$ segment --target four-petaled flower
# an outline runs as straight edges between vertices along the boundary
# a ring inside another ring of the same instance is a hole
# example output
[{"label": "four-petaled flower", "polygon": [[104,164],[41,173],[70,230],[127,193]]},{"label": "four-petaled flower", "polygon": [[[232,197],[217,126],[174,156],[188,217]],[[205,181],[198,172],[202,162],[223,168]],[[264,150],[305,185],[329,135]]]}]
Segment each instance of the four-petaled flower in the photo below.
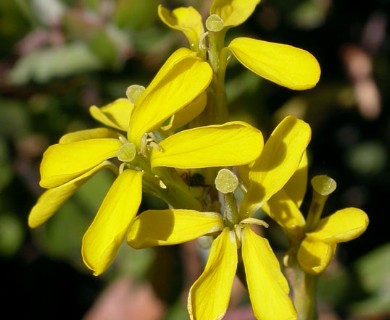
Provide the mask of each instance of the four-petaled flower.
[{"label": "four-petaled flower", "polygon": [[[138,210],[141,201],[143,175],[155,180],[154,167],[169,166],[187,168],[196,168],[239,165],[251,163],[260,153],[261,132],[244,122],[231,122],[221,125],[202,127],[186,130],[170,136],[162,141],[155,141],[146,135],[162,126],[167,119],[178,114],[178,120],[171,120],[165,127],[171,128],[178,124],[191,120],[192,111],[180,116],[180,111],[185,108],[198,109],[200,97],[210,82],[212,75],[209,65],[184,49],[179,49],[166,62],[149,86],[142,92],[133,105],[128,99],[119,99],[101,109],[92,106],[91,114],[99,121],[118,130],[127,132],[127,138],[114,130],[101,128],[70,133],[62,137],[59,143],[49,147],[45,153],[41,165],[41,178],[40,185],[48,190],[43,193],[29,215],[29,225],[35,228],[52,216],[62,203],[68,199],[88,178],[104,167],[109,166],[118,171],[110,159],[121,162],[118,176],[111,186],[98,211],[94,220],[83,237],[82,252],[84,263],[98,275],[105,271],[114,258]],[[174,192],[162,182],[166,192]],[[191,101],[198,107],[192,108]],[[246,148],[248,144],[255,147]]]},{"label": "four-petaled flower", "polygon": [[289,289],[288,284],[282,273],[278,262],[267,240],[257,234],[250,228],[249,224],[257,224],[264,225],[265,223],[252,217],[253,213],[274,194],[279,191],[295,172],[310,139],[310,127],[302,121],[290,116],[280,123],[266,143],[261,154],[251,166],[247,180],[249,187],[236,217],[227,217],[215,212],[201,212],[193,210],[172,209],[168,210],[148,210],[137,216],[129,233],[127,240],[129,245],[136,248],[142,248],[160,245],[168,245],[181,243],[192,240],[204,235],[210,235],[215,236],[204,272],[192,286],[189,294],[188,303],[189,312],[192,319],[221,319],[225,313],[228,305],[232,284],[239,261],[243,261],[249,293],[255,316],[260,319],[296,319],[296,313],[288,295]]}]

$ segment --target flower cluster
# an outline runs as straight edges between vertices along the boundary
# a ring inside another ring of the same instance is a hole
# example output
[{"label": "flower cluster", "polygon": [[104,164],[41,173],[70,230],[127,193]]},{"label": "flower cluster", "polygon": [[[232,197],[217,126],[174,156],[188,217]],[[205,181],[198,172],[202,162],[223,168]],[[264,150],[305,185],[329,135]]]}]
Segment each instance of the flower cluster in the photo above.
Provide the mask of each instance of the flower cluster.
[{"label": "flower cluster", "polygon": [[[366,229],[368,221],[366,214],[357,208],[347,208],[320,220],[318,213],[314,222],[306,223],[299,209],[306,188],[307,172],[306,150],[311,136],[310,125],[290,115],[280,122],[265,143],[261,131],[242,121],[228,121],[228,112],[224,88],[224,78],[229,59],[233,56],[243,65],[254,73],[279,85],[296,90],[309,89],[316,85],[320,76],[320,68],[316,59],[307,51],[287,45],[240,37],[225,45],[225,36],[229,29],[244,23],[253,12],[260,0],[214,0],[204,27],[200,13],[191,7],[179,8],[171,11],[159,5],[158,12],[162,21],[171,28],[183,32],[188,40],[190,48],[180,48],[170,56],[148,86],[130,85],[124,96],[101,108],[92,105],[89,114],[103,126],[97,128],[65,134],[57,144],[50,146],[44,154],[41,165],[41,186],[46,189],[32,209],[28,219],[30,227],[35,228],[47,221],[74,192],[97,172],[106,168],[112,170],[116,177],[82,240],[82,254],[85,265],[96,275],[103,273],[114,259],[120,246],[125,240],[132,248],[142,248],[183,243],[206,235],[213,238],[208,260],[203,273],[191,287],[188,299],[188,308],[191,319],[222,319],[227,309],[234,276],[239,273],[247,287],[255,316],[259,319],[297,319],[297,311],[291,298],[289,285],[268,241],[256,229],[269,225],[255,216],[258,211],[263,210],[282,227],[291,241],[288,257],[299,262],[299,268],[309,274],[319,274],[328,266],[334,254],[337,243],[354,239]],[[167,203],[169,209],[138,212],[143,192],[153,194]],[[191,175],[195,168],[204,178],[206,187],[200,195],[183,177],[183,172]]]}]

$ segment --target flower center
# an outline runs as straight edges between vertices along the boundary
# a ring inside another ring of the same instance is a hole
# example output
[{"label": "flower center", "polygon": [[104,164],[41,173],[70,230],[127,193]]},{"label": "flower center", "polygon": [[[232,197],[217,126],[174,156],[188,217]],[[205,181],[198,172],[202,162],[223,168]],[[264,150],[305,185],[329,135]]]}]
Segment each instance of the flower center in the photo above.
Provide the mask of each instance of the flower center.
[{"label": "flower center", "polygon": [[237,246],[240,247],[242,242],[242,230],[246,224],[253,224],[261,226],[268,228],[270,226],[263,220],[259,219],[250,217],[240,221],[240,222],[234,225],[234,231],[236,238]]}]

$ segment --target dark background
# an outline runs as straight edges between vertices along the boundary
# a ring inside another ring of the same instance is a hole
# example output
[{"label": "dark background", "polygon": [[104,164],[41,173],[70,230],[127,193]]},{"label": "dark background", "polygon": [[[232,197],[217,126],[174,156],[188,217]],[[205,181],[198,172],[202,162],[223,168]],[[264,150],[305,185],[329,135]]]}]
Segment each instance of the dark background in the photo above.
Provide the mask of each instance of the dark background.
[{"label": "dark background", "polygon": [[[164,61],[175,48],[186,44],[182,35],[170,30],[159,21],[156,12],[158,2],[172,8],[181,5],[192,5],[207,12],[207,2],[136,0],[111,1],[85,0],[12,0],[0,2],[0,275],[0,312],[14,319],[101,319],[95,314],[86,313],[99,304],[97,298],[120,279],[126,279],[126,288],[132,295],[135,309],[109,316],[108,319],[142,319],[134,310],[156,310],[155,314],[144,319],[186,319],[185,304],[181,298],[182,291],[187,285],[182,276],[190,257],[188,249],[179,248],[152,250],[140,252],[124,247],[115,263],[105,275],[95,278],[82,264],[80,253],[81,238],[113,178],[107,173],[102,173],[84,187],[46,224],[34,231],[27,227],[27,215],[42,191],[39,187],[39,164],[43,151],[66,132],[97,126],[88,113],[88,107],[95,104],[99,106],[123,96],[129,84],[147,84]],[[358,1],[338,0],[263,0],[249,20],[243,25],[228,32],[228,38],[239,35],[290,44],[308,50],[316,56],[322,68],[321,80],[314,89],[302,92],[292,91],[262,80],[232,60],[227,72],[227,91],[233,118],[246,120],[258,126],[267,135],[284,115],[295,114],[311,124],[313,133],[309,149],[310,175],[327,174],[337,180],[338,188],[327,202],[326,214],[351,205],[361,208],[370,216],[370,226],[360,238],[340,246],[336,260],[319,284],[321,319],[388,319],[390,312],[390,253],[388,216],[390,212],[387,206],[390,196],[389,143],[390,136],[389,97],[390,69],[389,0]],[[245,295],[239,292],[239,301],[228,315],[231,319],[245,319]],[[151,284],[155,290],[148,290],[148,298],[135,303],[144,284]],[[155,200],[146,198],[142,206],[147,207]],[[161,305],[149,298],[157,293]],[[276,230],[272,238],[276,244],[279,234]],[[174,264],[169,264],[169,257],[173,258]],[[234,313],[235,308],[243,313]]]}]

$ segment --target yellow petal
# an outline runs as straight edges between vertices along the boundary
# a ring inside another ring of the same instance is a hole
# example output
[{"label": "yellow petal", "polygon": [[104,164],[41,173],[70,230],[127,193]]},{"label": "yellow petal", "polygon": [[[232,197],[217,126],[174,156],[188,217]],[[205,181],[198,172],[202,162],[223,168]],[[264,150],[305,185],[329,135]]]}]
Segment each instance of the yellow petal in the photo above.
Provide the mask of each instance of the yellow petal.
[{"label": "yellow petal", "polygon": [[189,49],[182,47],[173,52],[164,63],[159,70],[151,82],[145,90],[137,100],[137,105],[141,105],[144,98],[147,97],[148,93],[154,90],[156,86],[158,86],[167,73],[169,73],[173,66],[182,60],[192,57],[192,58],[196,58],[197,54]]},{"label": "yellow petal", "polygon": [[98,275],[104,272],[113,260],[117,252],[125,237],[130,225],[138,210],[141,201],[142,191],[142,172],[131,170],[125,170],[116,179],[107,194],[94,220],[84,235],[82,243],[82,254],[84,262],[88,268],[94,271],[94,275]]},{"label": "yellow petal", "polygon": [[231,290],[237,266],[237,247],[234,233],[227,228],[213,241],[206,266],[204,271],[191,288],[188,299],[188,307],[191,319],[209,319],[211,320],[222,319],[225,313],[229,303]]},{"label": "yellow petal", "polygon": [[302,242],[300,247],[298,251],[297,258],[300,265],[305,272],[313,275],[318,274],[324,271],[328,266],[332,260],[336,249],[336,244],[328,244],[323,242],[317,241],[313,241],[309,238],[305,238]]},{"label": "yellow petal", "polygon": [[303,201],[306,191],[307,187],[308,173],[308,161],[307,152],[305,151],[303,155],[297,170],[283,188],[286,193],[289,197],[296,205],[299,209]]},{"label": "yellow petal", "polygon": [[[248,189],[250,184],[249,175],[251,163],[250,164],[244,165],[238,167],[238,174],[241,182],[246,189]],[[253,165],[253,162],[252,163]]]},{"label": "yellow petal", "polygon": [[222,18],[225,27],[231,27],[236,26],[241,24],[249,18],[252,14],[258,4],[261,0],[213,0],[210,10],[210,14],[216,14]]},{"label": "yellow petal", "polygon": [[288,116],[279,124],[265,144],[263,151],[250,170],[249,176],[251,183],[248,192],[245,196],[240,209],[241,215],[245,216],[249,216],[261,207],[266,201],[283,187],[291,177],[297,169],[300,163],[302,156],[305,151],[310,139],[311,133],[310,127],[307,123],[292,116]]},{"label": "yellow petal", "polygon": [[282,319],[296,319],[297,317],[293,304],[289,296],[289,287],[286,279],[281,271],[279,263],[274,253],[267,240],[259,236],[252,231],[248,225],[243,228],[242,238],[242,256],[245,268],[246,279],[248,286],[249,294],[254,313],[257,319],[267,320]]},{"label": "yellow petal", "polygon": [[129,125],[130,118],[133,108],[133,104],[129,100],[124,98],[120,98],[109,104],[103,107],[99,108],[95,106],[91,106],[89,110],[92,117],[96,120],[110,127],[123,131],[127,132]]},{"label": "yellow petal", "polygon": [[134,142],[139,148],[141,139],[144,133],[156,130],[165,120],[186,106],[207,89],[212,77],[212,70],[208,63],[198,58],[191,55],[187,55],[172,65],[172,61],[168,61],[170,67],[162,66],[163,74],[160,70],[157,76],[158,81],[153,81],[151,85],[147,88],[136,102],[130,123],[130,128],[128,134],[129,141]]},{"label": "yellow petal", "polygon": [[196,128],[182,131],[164,140],[159,144],[163,151],[153,150],[151,154],[151,162],[153,167],[164,166],[184,169],[189,168],[197,168],[240,165],[248,163],[257,158],[261,151],[263,144],[263,139],[261,133],[255,128],[243,122],[229,122],[222,125],[215,125]]},{"label": "yellow petal", "polygon": [[259,236],[252,231],[247,224],[243,230],[242,237],[242,256],[244,264],[249,293],[254,313],[257,319],[267,320],[282,319],[296,319],[296,313],[291,300],[288,295],[289,289],[287,281],[281,271],[279,263],[274,253],[267,240]]},{"label": "yellow petal", "polygon": [[187,124],[192,120],[202,113],[206,106],[207,102],[207,95],[204,91],[203,93],[187,106],[180,110],[172,116],[171,120],[168,125],[161,128],[164,130],[171,130],[182,127]]},{"label": "yellow petal", "polygon": [[303,235],[303,231],[305,224],[305,220],[301,212],[294,202],[291,199],[284,189],[282,189],[269,199],[267,203],[262,206],[262,209],[274,220],[287,232],[298,237]]},{"label": "yellow petal", "polygon": [[38,227],[49,219],[58,209],[63,203],[73,195],[75,191],[85,183],[88,179],[102,168],[108,164],[104,162],[99,165],[95,167],[91,170],[73,180],[70,181],[58,187],[50,189],[44,192],[39,198],[37,202],[30,212],[28,219],[28,223],[29,227],[34,228]]},{"label": "yellow petal", "polygon": [[118,138],[118,133],[110,129],[106,128],[95,128],[93,129],[89,129],[72,132],[69,133],[62,136],[59,141],[60,144],[69,143],[78,141],[94,139],[109,138]]},{"label": "yellow petal", "polygon": [[137,216],[132,225],[127,238],[127,241],[130,246],[136,248],[142,248],[160,245],[168,245],[186,242],[207,234],[216,232],[223,229],[224,224],[220,214],[209,212],[200,212],[193,210],[171,210],[148,210]]},{"label": "yellow petal", "polygon": [[198,11],[192,7],[181,7],[170,11],[159,4],[158,13],[161,20],[169,27],[176,30],[182,31],[185,35],[188,40],[190,45],[193,50],[197,51],[199,44],[199,40],[204,32],[202,18]]},{"label": "yellow petal", "polygon": [[292,46],[247,38],[235,38],[229,45],[229,49],[238,60],[247,68],[258,75],[279,85],[295,90],[302,90],[309,89],[315,86],[319,80],[321,71],[318,63],[316,59],[313,55],[306,51]]},{"label": "yellow petal", "polygon": [[86,140],[63,144],[56,144],[49,147],[44,153],[40,168],[41,174],[41,178],[40,185],[45,188],[53,188],[65,183],[75,178],[101,163],[102,162],[115,156],[122,144],[118,139],[94,139],[92,140]]},{"label": "yellow petal", "polygon": [[349,241],[358,237],[366,230],[369,222],[367,214],[363,211],[357,208],[345,208],[337,211],[333,214],[320,220],[316,230],[307,234],[310,238],[329,243],[336,243]]}]

